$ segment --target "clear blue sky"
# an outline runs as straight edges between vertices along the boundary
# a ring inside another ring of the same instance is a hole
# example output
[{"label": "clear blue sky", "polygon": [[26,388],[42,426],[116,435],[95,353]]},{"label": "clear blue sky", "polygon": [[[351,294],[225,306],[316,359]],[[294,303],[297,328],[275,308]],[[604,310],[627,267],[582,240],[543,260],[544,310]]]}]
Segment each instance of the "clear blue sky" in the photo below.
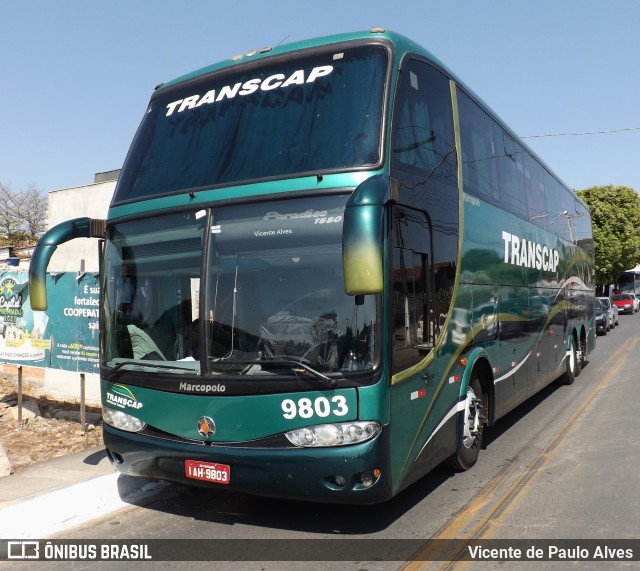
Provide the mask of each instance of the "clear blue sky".
[{"label": "clear blue sky", "polygon": [[290,0],[229,2],[215,1],[181,2],[161,0],[21,0],[0,2],[0,182],[20,191],[32,183],[44,192],[93,182],[94,173],[120,168],[154,85],[250,49],[339,32],[355,31],[380,26],[405,34],[429,49],[491,106],[520,136],[633,129],[609,134],[539,138],[526,140],[569,186],[578,189],[605,184],[626,185],[640,191],[640,0],[561,0],[325,0],[321,2]]}]

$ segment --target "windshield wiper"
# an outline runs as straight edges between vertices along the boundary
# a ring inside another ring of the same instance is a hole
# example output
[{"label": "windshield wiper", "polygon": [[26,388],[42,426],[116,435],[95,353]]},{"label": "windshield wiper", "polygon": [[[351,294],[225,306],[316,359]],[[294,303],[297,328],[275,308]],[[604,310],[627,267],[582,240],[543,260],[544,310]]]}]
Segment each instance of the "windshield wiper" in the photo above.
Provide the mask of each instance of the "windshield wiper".
[{"label": "windshield wiper", "polygon": [[253,365],[258,365],[264,368],[283,366],[288,367],[295,373],[295,367],[299,367],[316,379],[321,381],[327,386],[335,386],[336,381],[313,368],[308,364],[296,357],[280,356],[273,358],[259,356],[254,359],[233,360],[233,358],[228,359],[222,358],[212,361],[212,365],[221,365],[225,368],[221,372],[230,367],[236,365],[250,365],[239,372],[240,375],[246,375]]},{"label": "windshield wiper", "polygon": [[294,367],[300,367],[306,372],[310,373],[313,377],[321,381],[329,386],[334,386],[336,381],[313,368],[308,364],[301,360],[294,357],[279,356],[275,358],[264,359],[255,363],[260,364],[287,366],[290,366],[295,373]]},{"label": "windshield wiper", "polygon": [[155,370],[168,370],[182,374],[193,373],[195,369],[181,367],[173,365],[163,365],[155,363],[148,363],[141,361],[130,360],[128,361],[122,361],[111,367],[101,376],[106,380],[110,380],[121,372],[121,369],[126,366],[132,366],[136,370],[152,369]]}]

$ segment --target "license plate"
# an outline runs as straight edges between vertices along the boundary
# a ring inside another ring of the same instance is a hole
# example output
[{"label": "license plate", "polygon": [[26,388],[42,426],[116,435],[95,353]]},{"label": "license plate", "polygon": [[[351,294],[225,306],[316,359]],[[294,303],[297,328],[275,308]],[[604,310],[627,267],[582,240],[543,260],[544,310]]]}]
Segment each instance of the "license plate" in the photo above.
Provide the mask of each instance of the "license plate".
[{"label": "license plate", "polygon": [[230,466],[222,464],[211,463],[199,461],[187,460],[185,462],[185,473],[188,478],[220,484],[230,484]]}]

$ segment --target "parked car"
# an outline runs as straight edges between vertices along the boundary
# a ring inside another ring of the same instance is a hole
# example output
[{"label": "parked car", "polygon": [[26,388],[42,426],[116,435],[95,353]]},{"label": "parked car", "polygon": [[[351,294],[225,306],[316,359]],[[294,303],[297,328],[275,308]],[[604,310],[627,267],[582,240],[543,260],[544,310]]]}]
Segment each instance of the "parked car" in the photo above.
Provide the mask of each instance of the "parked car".
[{"label": "parked car", "polygon": [[611,298],[607,297],[598,297],[603,306],[607,310],[609,317],[611,329],[619,324],[619,311],[616,305],[612,302]]},{"label": "parked car", "polygon": [[640,298],[633,293],[630,293],[631,296],[634,302],[634,308],[635,312],[638,312],[640,309]]},{"label": "parked car", "polygon": [[612,298],[613,303],[617,306],[620,313],[635,314],[635,307],[634,300],[630,293],[624,293],[622,294],[615,294]]},{"label": "parked car", "polygon": [[609,321],[608,313],[598,298],[595,301],[595,316],[596,334],[606,335],[610,328]]}]

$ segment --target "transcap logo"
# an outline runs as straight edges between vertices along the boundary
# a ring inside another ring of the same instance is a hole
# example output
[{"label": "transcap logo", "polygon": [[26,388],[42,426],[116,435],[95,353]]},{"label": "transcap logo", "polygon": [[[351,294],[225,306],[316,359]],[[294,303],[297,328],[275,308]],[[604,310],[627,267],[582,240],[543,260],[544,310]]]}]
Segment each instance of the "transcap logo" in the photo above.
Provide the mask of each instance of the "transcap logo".
[{"label": "transcap logo", "polygon": [[502,231],[502,238],[504,242],[504,263],[546,271],[552,272],[556,272],[559,261],[559,252],[546,246],[517,236],[506,231]]},{"label": "transcap logo", "polygon": [[171,102],[167,106],[166,117],[175,113],[180,113],[188,109],[192,109],[219,102],[225,99],[232,99],[239,95],[244,96],[252,94],[258,91],[271,91],[289,86],[315,82],[319,78],[331,74],[333,70],[333,65],[313,67],[307,76],[304,69],[296,70],[288,77],[280,73],[272,75],[264,79],[258,78],[251,79],[244,82],[224,86],[218,90],[212,89],[201,96],[197,94]]},{"label": "transcap logo", "polygon": [[113,385],[106,393],[106,398],[107,404],[120,408],[130,407],[129,408],[139,409],[143,407],[143,404],[136,399],[131,390],[124,386],[120,385]]}]

